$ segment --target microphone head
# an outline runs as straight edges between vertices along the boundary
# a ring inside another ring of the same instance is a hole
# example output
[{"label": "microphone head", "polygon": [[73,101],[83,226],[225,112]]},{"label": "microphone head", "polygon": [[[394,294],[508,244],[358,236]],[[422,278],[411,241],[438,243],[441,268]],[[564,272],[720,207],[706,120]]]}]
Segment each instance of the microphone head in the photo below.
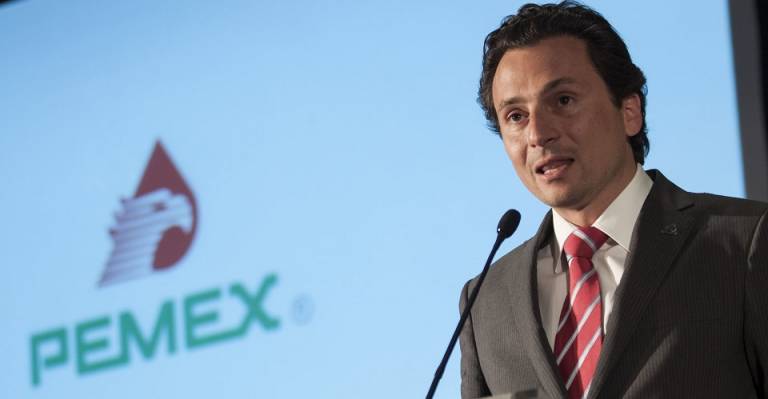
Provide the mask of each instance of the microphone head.
[{"label": "microphone head", "polygon": [[515,232],[519,225],[521,219],[521,215],[516,209],[510,209],[506,211],[499,221],[497,229],[497,233],[500,238],[505,239],[511,236]]}]

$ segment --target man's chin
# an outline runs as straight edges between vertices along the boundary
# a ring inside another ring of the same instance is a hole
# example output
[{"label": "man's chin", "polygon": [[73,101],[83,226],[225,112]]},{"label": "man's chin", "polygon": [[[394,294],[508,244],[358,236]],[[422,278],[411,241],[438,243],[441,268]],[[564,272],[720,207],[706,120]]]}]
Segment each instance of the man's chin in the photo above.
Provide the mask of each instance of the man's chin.
[{"label": "man's chin", "polygon": [[553,208],[558,209],[575,209],[579,208],[580,199],[581,197],[575,193],[565,190],[551,190],[547,192],[544,192],[538,197],[540,201]]}]

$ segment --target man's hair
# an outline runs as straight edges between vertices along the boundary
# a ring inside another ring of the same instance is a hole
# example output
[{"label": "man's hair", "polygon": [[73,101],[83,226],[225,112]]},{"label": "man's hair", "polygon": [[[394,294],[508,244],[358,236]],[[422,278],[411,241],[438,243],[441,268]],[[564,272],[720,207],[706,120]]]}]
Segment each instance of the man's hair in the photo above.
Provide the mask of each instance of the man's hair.
[{"label": "man's hair", "polygon": [[487,35],[484,45],[483,67],[478,94],[478,101],[483,109],[490,129],[499,134],[500,130],[492,94],[492,86],[497,67],[507,50],[535,45],[544,39],[560,36],[570,36],[585,41],[588,55],[597,72],[609,89],[614,104],[619,107],[624,99],[633,94],[639,95],[642,115],[642,126],[637,134],[628,138],[636,162],[643,164],[649,149],[649,144],[645,114],[647,88],[644,74],[632,61],[624,41],[602,15],[588,7],[573,1],[565,1],[559,4],[546,4],[542,5],[530,4],[523,5],[516,14],[505,17],[499,28]]}]

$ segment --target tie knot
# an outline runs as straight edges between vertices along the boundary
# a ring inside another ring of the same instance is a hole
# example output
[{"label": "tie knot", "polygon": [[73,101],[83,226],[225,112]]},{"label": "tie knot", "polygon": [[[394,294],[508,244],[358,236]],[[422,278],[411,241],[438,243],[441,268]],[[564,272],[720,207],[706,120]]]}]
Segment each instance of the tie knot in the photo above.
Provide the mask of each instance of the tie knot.
[{"label": "tie knot", "polygon": [[566,254],[570,257],[578,257],[591,259],[595,252],[604,244],[608,237],[605,233],[594,227],[583,227],[575,230],[569,235],[565,242],[563,249]]}]

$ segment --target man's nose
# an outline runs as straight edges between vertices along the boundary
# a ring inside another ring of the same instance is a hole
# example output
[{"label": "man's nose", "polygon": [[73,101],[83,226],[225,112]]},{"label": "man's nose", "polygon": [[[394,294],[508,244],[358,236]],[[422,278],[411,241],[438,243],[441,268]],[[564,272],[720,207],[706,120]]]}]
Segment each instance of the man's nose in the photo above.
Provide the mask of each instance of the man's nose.
[{"label": "man's nose", "polygon": [[546,115],[546,111],[540,110],[530,112],[527,130],[528,145],[533,147],[540,146],[545,146],[556,140],[559,136],[558,130],[552,120],[551,116]]}]

